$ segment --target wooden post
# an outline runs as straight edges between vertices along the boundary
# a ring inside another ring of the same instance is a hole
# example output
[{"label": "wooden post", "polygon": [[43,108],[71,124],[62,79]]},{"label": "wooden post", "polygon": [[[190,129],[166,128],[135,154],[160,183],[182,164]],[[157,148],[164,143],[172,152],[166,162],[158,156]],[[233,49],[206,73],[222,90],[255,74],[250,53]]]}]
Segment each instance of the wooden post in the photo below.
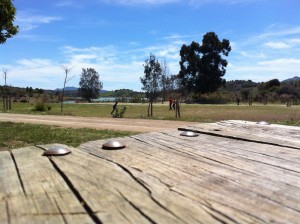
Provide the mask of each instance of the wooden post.
[{"label": "wooden post", "polygon": [[5,98],[3,95],[3,110],[5,111],[6,106],[5,108],[6,105]]},{"label": "wooden post", "polygon": [[11,97],[9,97],[8,100],[8,110],[11,110]]},{"label": "wooden post", "polygon": [[6,105],[5,108],[7,110],[9,110],[9,106],[8,97],[6,97],[5,100]]},{"label": "wooden post", "polygon": [[176,111],[176,118],[180,118],[181,117],[180,112],[180,105],[178,100],[176,100],[176,109],[175,107]]}]

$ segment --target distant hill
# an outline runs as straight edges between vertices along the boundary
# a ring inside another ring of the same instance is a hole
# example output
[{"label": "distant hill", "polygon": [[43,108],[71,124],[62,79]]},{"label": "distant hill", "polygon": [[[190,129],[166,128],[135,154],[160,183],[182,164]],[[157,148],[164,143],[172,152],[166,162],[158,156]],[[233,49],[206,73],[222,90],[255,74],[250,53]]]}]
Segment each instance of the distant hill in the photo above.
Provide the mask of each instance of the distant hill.
[{"label": "distant hill", "polygon": [[295,77],[284,80],[281,82],[291,82],[300,81],[300,77],[296,76]]}]

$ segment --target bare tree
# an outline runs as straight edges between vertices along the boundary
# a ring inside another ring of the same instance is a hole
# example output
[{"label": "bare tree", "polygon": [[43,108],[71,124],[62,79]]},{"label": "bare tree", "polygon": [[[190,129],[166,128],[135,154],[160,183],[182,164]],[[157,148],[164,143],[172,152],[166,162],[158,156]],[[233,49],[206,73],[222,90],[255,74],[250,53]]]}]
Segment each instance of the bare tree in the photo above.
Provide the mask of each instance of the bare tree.
[{"label": "bare tree", "polygon": [[70,77],[70,78],[68,77],[70,72],[73,68],[73,67],[68,64],[68,63],[64,63],[60,66],[63,68],[65,72],[65,76],[64,83],[62,91],[61,104],[61,113],[63,112],[63,108],[64,94],[66,83],[71,80],[74,76]]},{"label": "bare tree", "polygon": [[8,70],[5,68],[3,68],[3,75],[4,81],[5,85],[4,83],[3,94],[3,106],[4,110],[11,110],[11,97],[9,93],[9,91],[7,85],[7,74]]},{"label": "bare tree", "polygon": [[5,87],[7,84],[7,74],[8,70],[5,68],[3,68],[3,76],[5,83]]}]

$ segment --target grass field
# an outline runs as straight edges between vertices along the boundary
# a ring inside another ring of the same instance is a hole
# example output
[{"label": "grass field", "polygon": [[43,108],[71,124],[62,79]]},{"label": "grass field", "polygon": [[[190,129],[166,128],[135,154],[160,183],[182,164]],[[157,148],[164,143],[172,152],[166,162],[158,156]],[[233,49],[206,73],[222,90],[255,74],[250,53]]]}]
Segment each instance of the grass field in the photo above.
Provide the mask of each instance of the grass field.
[{"label": "grass field", "polygon": [[[186,121],[205,122],[214,122],[222,120],[240,120],[259,121],[263,120],[275,123],[294,125],[300,126],[300,106],[285,107],[285,105],[271,104],[266,105],[258,104],[253,104],[253,106],[243,105],[238,106],[234,104],[213,105],[193,104],[181,104],[181,116],[180,120]],[[168,109],[168,103],[163,104],[159,103],[154,105],[154,116],[151,118],[147,118],[147,104],[125,104],[120,103],[119,108],[126,106],[127,108],[125,115],[125,118],[138,119],[136,118],[152,119],[160,119],[175,120],[175,111]],[[100,104],[64,104],[63,115],[81,116],[88,117],[111,117],[112,103],[102,103]],[[51,104],[51,110],[46,112],[33,112],[32,109],[34,105],[23,103],[13,103],[11,113],[49,114],[56,115],[60,115],[60,104]],[[1,104],[0,111],[2,108]]]},{"label": "grass field", "polygon": [[[0,122],[0,150],[6,150],[39,144],[60,143],[76,147],[84,142],[100,139],[132,135],[136,133],[131,132],[111,131],[106,130],[102,131],[90,129],[80,129],[62,128],[50,126],[27,124],[17,124],[10,122]],[[201,122],[214,122],[222,120],[239,120],[260,121],[265,120],[274,123],[289,125],[295,125],[300,126],[300,106],[287,107],[284,105],[275,105],[271,104],[267,105],[255,104],[253,106],[243,105],[238,106],[233,104],[219,105],[181,104],[181,118],[177,120]],[[168,104],[154,104],[154,116],[151,118],[147,118],[147,104],[124,104],[120,103],[119,108],[126,106],[127,108],[125,118],[135,119],[140,118],[147,119],[162,119],[175,120],[175,111],[168,109]],[[104,104],[64,104],[63,115],[81,116],[88,117],[111,117],[112,103]],[[51,104],[51,110],[46,112],[33,112],[34,105],[23,103],[13,103],[11,113],[40,114],[60,115],[60,104]],[[2,105],[0,105],[0,112],[3,112]]]},{"label": "grass field", "polygon": [[14,148],[18,148],[40,144],[61,143],[70,146],[76,147],[83,143],[94,140],[111,138],[116,137],[120,137],[127,136],[135,134],[134,132],[130,132],[105,130],[98,130],[83,128],[85,129],[59,128],[59,127],[44,125],[29,124],[8,122],[0,122],[0,151],[9,150]]}]

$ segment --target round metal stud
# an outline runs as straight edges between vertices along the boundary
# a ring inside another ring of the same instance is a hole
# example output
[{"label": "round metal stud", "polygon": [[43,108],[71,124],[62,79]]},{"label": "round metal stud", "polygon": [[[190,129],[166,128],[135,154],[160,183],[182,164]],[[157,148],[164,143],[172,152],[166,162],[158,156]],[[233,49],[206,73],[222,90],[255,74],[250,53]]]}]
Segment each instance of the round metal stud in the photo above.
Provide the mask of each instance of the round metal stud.
[{"label": "round metal stud", "polygon": [[257,122],[257,124],[262,125],[269,125],[271,124],[266,121],[259,121],[261,122]]},{"label": "round metal stud", "polygon": [[54,146],[52,147],[51,147],[44,152],[43,155],[46,156],[58,156],[65,155],[71,153],[71,150],[70,150],[66,148],[64,148],[60,146]]},{"label": "round metal stud", "polygon": [[115,150],[125,148],[126,146],[122,143],[118,141],[110,141],[106,142],[106,143],[102,145],[102,149]]},{"label": "round metal stud", "polygon": [[183,132],[179,135],[183,136],[190,137],[196,137],[200,135],[196,133],[191,131],[184,131],[186,132]]}]

